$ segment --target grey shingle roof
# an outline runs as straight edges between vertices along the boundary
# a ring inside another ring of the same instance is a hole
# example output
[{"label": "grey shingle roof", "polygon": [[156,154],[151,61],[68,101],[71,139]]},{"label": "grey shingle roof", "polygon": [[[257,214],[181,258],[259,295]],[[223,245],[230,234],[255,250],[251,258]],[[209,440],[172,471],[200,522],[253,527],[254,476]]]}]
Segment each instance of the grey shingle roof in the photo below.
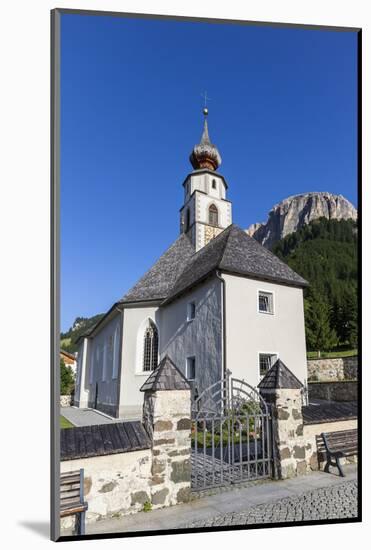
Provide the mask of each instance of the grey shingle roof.
[{"label": "grey shingle roof", "polygon": [[173,297],[203,278],[216,269],[261,279],[297,286],[307,286],[307,282],[282,261],[236,225],[232,224],[200,250],[192,256],[171,290],[168,299]]},{"label": "grey shingle roof", "polygon": [[190,386],[187,380],[175,365],[167,354],[161,361],[159,365],[152,373],[142,386],[139,391],[145,391],[149,390],[153,391],[162,390],[189,390]]},{"label": "grey shingle roof", "polygon": [[120,302],[136,301],[156,299],[164,299],[169,293],[176,280],[194,253],[194,249],[189,239],[186,235],[182,234],[167,250],[145,274],[124,296]]},{"label": "grey shingle roof", "polygon": [[60,436],[60,444],[61,460],[68,460],[113,454],[151,448],[151,441],[141,422],[137,421],[132,422],[114,423],[107,424],[61,429]]},{"label": "grey shingle roof", "polygon": [[131,302],[137,302],[149,300],[157,300],[165,304],[183,291],[199,282],[217,269],[223,271],[243,275],[248,277],[301,287],[308,286],[307,282],[282,261],[236,225],[232,224],[196,253],[190,239],[184,234],[180,235],[176,240],[144,275],[111,309],[98,323],[78,338],[88,337],[114,308],[114,306]]},{"label": "grey shingle roof", "polygon": [[347,420],[356,419],[358,414],[358,406],[357,402],[330,402],[317,405],[311,404],[302,408],[303,418],[304,424],[311,424],[324,423],[342,420]]},{"label": "grey shingle roof", "polygon": [[258,385],[258,389],[300,389],[304,386],[300,381],[287,367],[279,358],[274,364],[268,371]]}]

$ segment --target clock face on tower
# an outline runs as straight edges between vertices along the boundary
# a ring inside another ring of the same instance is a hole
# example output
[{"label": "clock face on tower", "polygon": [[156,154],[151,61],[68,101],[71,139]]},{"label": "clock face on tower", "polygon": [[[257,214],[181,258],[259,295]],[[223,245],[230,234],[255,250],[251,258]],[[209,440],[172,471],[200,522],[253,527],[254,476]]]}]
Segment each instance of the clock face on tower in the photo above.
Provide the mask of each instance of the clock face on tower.
[{"label": "clock face on tower", "polygon": [[223,229],[221,228],[207,225],[205,226],[204,239],[204,245],[205,245],[223,231]]}]

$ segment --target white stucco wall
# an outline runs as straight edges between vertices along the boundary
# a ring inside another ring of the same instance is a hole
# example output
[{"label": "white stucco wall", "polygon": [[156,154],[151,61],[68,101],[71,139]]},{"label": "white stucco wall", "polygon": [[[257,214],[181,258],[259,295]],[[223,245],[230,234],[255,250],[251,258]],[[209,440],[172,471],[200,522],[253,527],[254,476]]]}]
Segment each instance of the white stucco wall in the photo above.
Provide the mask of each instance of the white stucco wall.
[{"label": "white stucco wall", "polygon": [[[203,192],[211,195],[217,198],[226,198],[226,190],[224,182],[222,178],[218,174],[200,173],[195,172],[195,173],[190,174],[184,186],[185,190],[185,201],[186,203],[190,196],[195,190],[199,190]],[[212,189],[212,180],[215,180],[216,184],[216,189]]]},{"label": "white stucco wall", "polygon": [[[215,277],[200,285],[190,292],[166,306],[160,310],[160,326],[161,330],[160,345],[161,358],[167,353],[180,370],[185,374],[186,358],[194,356],[196,360],[196,374],[195,385],[200,392],[210,384],[220,379],[222,366],[222,336],[221,313],[221,282]],[[195,302],[196,308],[195,320],[187,321],[187,306],[189,302]]]},{"label": "white stucco wall", "polygon": [[[111,415],[115,415],[118,404],[118,395],[119,366],[121,331],[121,314],[117,312],[117,315],[112,319],[102,328],[98,334],[89,340],[89,348],[87,356],[87,362],[85,382],[88,393],[88,405],[95,408],[95,398],[97,390],[97,409]],[[112,346],[108,345],[111,337]]]},{"label": "white stucco wall", "polygon": [[[304,318],[302,289],[244,278],[223,273],[223,277],[226,282],[226,343],[227,368],[231,370],[234,376],[242,379],[254,386],[259,383],[259,353],[277,353],[279,357],[294,374],[303,382],[307,377],[307,369]],[[273,292],[274,296],[274,315],[258,312],[258,290]]]},{"label": "white stucco wall", "polygon": [[89,342],[87,338],[83,338],[79,346],[77,358],[76,384],[74,400],[74,404],[82,408],[86,408],[88,405],[88,398],[89,394],[87,385],[86,374],[87,360],[88,352],[88,348]]},{"label": "white stucco wall", "polygon": [[125,308],[123,314],[123,339],[121,363],[120,394],[119,416],[126,419],[141,417],[143,401],[143,393],[138,391],[150,374],[149,372],[142,372],[140,359],[143,351],[143,339],[138,340],[138,335],[142,334],[142,330],[143,325],[149,317],[156,324],[159,334],[159,347],[161,340],[161,329],[159,322],[158,307],[134,307],[130,308]]}]

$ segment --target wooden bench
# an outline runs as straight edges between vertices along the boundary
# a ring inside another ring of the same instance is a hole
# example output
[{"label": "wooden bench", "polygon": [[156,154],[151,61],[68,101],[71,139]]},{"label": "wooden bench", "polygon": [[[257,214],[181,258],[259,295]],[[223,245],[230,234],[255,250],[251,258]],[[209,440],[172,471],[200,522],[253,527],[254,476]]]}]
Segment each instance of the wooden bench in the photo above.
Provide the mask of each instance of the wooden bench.
[{"label": "wooden bench", "polygon": [[62,473],[60,477],[60,518],[72,515],[76,515],[76,531],[78,535],[85,535],[85,513],[88,508],[87,504],[84,500],[84,469],[79,470],[67,473]]},{"label": "wooden bench", "polygon": [[[335,466],[339,469],[340,476],[345,477],[343,470],[340,463],[340,458],[356,455],[358,454],[358,444],[357,429],[353,429],[349,430],[345,430],[336,432],[330,432],[321,434],[325,448],[327,460],[324,470],[325,472],[329,473],[330,466]],[[331,460],[335,458],[335,462]]]}]

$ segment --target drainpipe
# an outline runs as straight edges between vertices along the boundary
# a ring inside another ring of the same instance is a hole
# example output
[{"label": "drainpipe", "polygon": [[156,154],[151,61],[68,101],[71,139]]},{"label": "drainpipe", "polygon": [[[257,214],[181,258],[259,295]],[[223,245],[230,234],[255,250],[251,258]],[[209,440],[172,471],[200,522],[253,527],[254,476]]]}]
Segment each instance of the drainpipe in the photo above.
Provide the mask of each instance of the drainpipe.
[{"label": "drainpipe", "polygon": [[222,355],[222,379],[224,379],[226,375],[227,370],[226,349],[226,305],[225,307],[226,302],[225,297],[226,293],[225,288],[225,281],[221,275],[220,271],[216,270],[216,277],[221,281],[222,291],[221,295],[222,303],[222,344],[223,348]]}]

